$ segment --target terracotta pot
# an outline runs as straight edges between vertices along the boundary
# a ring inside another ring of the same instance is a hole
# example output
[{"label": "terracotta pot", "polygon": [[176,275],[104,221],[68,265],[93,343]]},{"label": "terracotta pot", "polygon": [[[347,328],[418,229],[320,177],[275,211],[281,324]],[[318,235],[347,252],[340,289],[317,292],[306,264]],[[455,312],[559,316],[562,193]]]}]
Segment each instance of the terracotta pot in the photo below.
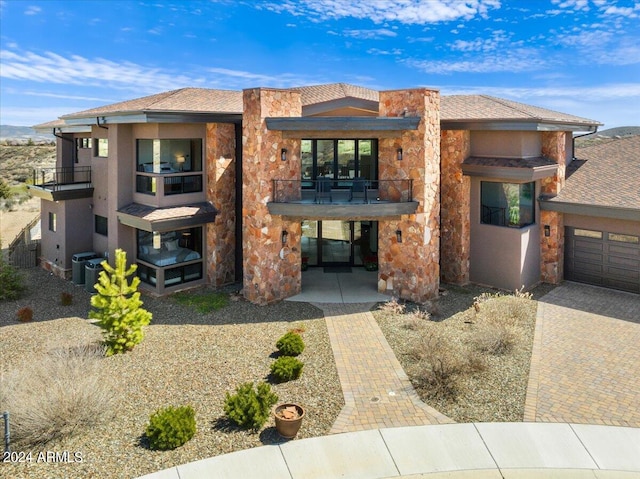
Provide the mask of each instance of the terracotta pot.
[{"label": "terracotta pot", "polygon": [[299,405],[291,403],[284,403],[275,406],[273,410],[277,432],[284,438],[291,439],[295,437],[299,430],[305,413],[304,409]]}]

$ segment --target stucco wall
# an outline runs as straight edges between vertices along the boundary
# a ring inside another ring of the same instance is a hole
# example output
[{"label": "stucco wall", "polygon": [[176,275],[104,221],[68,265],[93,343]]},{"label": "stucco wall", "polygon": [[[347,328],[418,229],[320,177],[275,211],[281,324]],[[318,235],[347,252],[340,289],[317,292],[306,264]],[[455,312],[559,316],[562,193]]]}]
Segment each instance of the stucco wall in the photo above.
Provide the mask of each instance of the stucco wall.
[{"label": "stucco wall", "polygon": [[536,157],[541,155],[541,138],[540,133],[536,132],[520,131],[471,131],[471,156],[475,156],[499,158],[523,158]]}]

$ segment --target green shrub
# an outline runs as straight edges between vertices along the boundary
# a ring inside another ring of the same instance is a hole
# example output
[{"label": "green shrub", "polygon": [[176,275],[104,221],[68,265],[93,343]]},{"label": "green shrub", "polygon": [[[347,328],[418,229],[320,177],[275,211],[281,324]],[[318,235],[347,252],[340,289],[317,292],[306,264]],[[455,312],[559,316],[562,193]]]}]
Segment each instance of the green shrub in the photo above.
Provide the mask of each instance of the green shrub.
[{"label": "green shrub", "polygon": [[276,346],[279,351],[282,355],[289,356],[296,356],[300,354],[304,351],[305,346],[301,336],[291,331],[289,331],[284,335],[276,342]]},{"label": "green shrub", "polygon": [[25,288],[24,279],[17,269],[5,261],[2,253],[0,253],[0,301],[18,299]]},{"label": "green shrub", "polygon": [[102,329],[107,356],[128,351],[141,342],[144,336],[142,328],[150,323],[153,314],[142,308],[143,303],[140,299],[140,294],[137,290],[140,282],[139,278],[134,276],[129,284],[127,278],[135,273],[138,266],[134,264],[126,270],[126,253],[118,248],[115,253],[116,257],[116,268],[111,267],[107,262],[103,262],[104,270],[100,272],[99,281],[96,285],[97,294],[93,295],[91,299],[91,304],[95,309],[89,312],[89,317],[98,320],[98,324]]},{"label": "green shrub", "polygon": [[288,356],[282,356],[272,363],[271,368],[271,373],[277,382],[285,382],[300,378],[304,364],[296,358]]},{"label": "green shrub", "polygon": [[183,406],[181,407],[168,407],[157,411],[151,415],[149,423],[146,428],[146,435],[149,441],[150,447],[157,450],[167,450],[174,449],[183,445],[193,437],[196,431],[195,410],[190,406]]},{"label": "green shrub", "polygon": [[226,394],[224,409],[225,413],[234,423],[243,428],[257,430],[263,426],[269,417],[271,407],[278,401],[277,395],[272,392],[270,386],[263,382],[259,383],[255,390],[253,383],[249,382],[239,385],[234,395]]}]

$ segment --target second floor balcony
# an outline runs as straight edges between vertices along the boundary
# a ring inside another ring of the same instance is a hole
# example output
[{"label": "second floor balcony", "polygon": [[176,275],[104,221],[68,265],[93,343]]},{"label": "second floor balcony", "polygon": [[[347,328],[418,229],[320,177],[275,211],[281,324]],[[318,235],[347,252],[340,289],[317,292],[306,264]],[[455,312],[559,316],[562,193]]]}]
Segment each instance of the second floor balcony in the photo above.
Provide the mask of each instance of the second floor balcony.
[{"label": "second floor balcony", "polygon": [[87,166],[72,166],[68,167],[46,168],[34,169],[32,175],[32,184],[28,185],[30,190],[33,195],[51,201],[57,201],[84,198],[93,197],[93,189],[91,167]]},{"label": "second floor balcony", "polygon": [[273,180],[273,188],[272,201],[267,204],[270,213],[294,218],[311,219],[336,218],[343,219],[363,218],[372,219],[398,216],[415,213],[419,202],[413,201],[413,180],[407,179],[370,180],[362,178],[339,179],[319,178],[315,180]]}]

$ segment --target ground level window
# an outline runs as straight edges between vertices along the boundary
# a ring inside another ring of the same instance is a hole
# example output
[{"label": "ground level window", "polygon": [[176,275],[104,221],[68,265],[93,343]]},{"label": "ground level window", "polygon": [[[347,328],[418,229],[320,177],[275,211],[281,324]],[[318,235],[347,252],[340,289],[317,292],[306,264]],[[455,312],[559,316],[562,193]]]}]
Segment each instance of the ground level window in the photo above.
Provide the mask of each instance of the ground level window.
[{"label": "ground level window", "polygon": [[523,227],[535,223],[535,204],[534,200],[535,192],[535,182],[519,184],[495,182],[481,182],[481,223],[500,226],[519,227]]},{"label": "ground level window", "polygon": [[95,233],[105,236],[108,236],[108,219],[105,217],[98,215],[94,215],[95,221],[94,219],[95,227]]},{"label": "ground level window", "polygon": [[48,218],[48,227],[50,231],[55,232],[57,229],[57,217],[56,213],[50,212],[49,211]]}]

